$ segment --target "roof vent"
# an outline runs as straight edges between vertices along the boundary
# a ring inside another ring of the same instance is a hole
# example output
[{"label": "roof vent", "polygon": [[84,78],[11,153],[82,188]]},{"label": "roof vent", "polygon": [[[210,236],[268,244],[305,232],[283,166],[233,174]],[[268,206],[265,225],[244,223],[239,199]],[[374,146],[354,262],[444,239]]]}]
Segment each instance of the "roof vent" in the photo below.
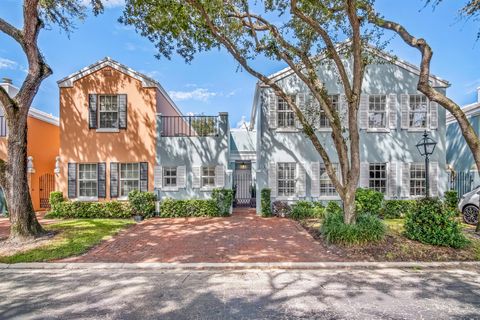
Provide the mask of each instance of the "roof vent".
[{"label": "roof vent", "polygon": [[2,79],[2,83],[8,84],[12,84],[12,79],[5,77],[3,78]]}]

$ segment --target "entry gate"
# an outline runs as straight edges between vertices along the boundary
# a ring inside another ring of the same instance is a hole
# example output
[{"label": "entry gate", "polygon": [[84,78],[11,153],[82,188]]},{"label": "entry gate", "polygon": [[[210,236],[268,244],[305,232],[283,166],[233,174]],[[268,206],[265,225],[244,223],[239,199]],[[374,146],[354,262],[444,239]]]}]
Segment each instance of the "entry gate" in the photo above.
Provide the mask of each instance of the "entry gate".
[{"label": "entry gate", "polygon": [[234,176],[234,188],[235,192],[234,207],[255,207],[256,203],[255,192],[255,188],[252,182],[252,178],[251,169],[236,169]]},{"label": "entry gate", "polygon": [[54,174],[48,173],[46,173],[39,177],[39,190],[40,204],[40,208],[48,209],[50,208],[49,197],[51,192],[54,191],[55,187],[55,181]]}]

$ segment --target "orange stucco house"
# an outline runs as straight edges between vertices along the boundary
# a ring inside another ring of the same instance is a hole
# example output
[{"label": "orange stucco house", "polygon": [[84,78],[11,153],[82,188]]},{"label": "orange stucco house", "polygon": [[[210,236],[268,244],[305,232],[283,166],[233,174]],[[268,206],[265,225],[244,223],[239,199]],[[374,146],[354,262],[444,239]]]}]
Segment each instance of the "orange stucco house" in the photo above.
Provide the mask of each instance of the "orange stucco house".
[{"label": "orange stucco house", "polygon": [[[54,171],[60,143],[59,119],[35,108],[31,108],[29,112],[28,123],[28,138],[27,152],[29,159],[28,163],[29,185],[33,205],[35,210],[39,211],[48,209],[49,205],[48,200],[50,192],[55,190],[55,176]],[[8,133],[3,108],[0,108],[0,159],[7,159],[7,137]],[[13,85],[10,79],[3,79],[0,85],[11,97],[15,96],[18,92],[18,88]],[[0,210],[5,211],[3,200]]]}]

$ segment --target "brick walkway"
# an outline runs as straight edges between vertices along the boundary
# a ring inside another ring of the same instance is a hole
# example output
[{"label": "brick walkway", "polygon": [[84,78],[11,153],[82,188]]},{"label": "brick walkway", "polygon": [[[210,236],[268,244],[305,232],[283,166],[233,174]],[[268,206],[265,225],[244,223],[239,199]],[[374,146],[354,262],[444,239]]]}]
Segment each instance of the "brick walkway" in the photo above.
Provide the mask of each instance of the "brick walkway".
[{"label": "brick walkway", "polygon": [[150,219],[133,226],[107,241],[94,248],[83,256],[65,259],[64,261],[79,262],[301,262],[324,261],[339,261],[338,257],[330,254],[301,227],[296,222],[286,219],[257,217],[254,213],[243,210],[227,218],[202,218]]},{"label": "brick walkway", "polygon": [[[0,217],[0,240],[2,240],[8,237],[10,233],[10,223],[8,218],[4,217]],[[47,212],[37,212],[36,214],[41,224],[51,223],[54,220],[44,220],[43,218],[46,213]]]}]

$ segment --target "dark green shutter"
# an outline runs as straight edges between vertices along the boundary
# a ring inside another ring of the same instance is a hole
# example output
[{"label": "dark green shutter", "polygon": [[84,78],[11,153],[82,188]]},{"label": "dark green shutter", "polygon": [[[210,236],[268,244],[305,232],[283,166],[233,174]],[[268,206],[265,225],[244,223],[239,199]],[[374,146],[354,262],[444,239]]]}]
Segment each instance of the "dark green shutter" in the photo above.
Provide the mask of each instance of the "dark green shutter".
[{"label": "dark green shutter", "polygon": [[77,198],[77,164],[75,163],[68,163],[68,198]]},{"label": "dark green shutter", "polygon": [[148,162],[141,162],[140,165],[140,191],[145,192],[149,191],[148,190]]},{"label": "dark green shutter", "polygon": [[97,127],[97,95],[95,94],[89,94],[89,129],[96,129]]},{"label": "dark green shutter", "polygon": [[106,198],[106,163],[98,163],[97,166],[97,170],[98,176],[97,174],[98,186],[98,198]]},{"label": "dark green shutter", "polygon": [[123,94],[122,94],[118,96],[119,110],[119,129],[126,129],[127,127],[127,95]]},{"label": "dark green shutter", "polygon": [[118,197],[119,189],[119,163],[110,163],[110,197],[112,198],[116,198]]}]

